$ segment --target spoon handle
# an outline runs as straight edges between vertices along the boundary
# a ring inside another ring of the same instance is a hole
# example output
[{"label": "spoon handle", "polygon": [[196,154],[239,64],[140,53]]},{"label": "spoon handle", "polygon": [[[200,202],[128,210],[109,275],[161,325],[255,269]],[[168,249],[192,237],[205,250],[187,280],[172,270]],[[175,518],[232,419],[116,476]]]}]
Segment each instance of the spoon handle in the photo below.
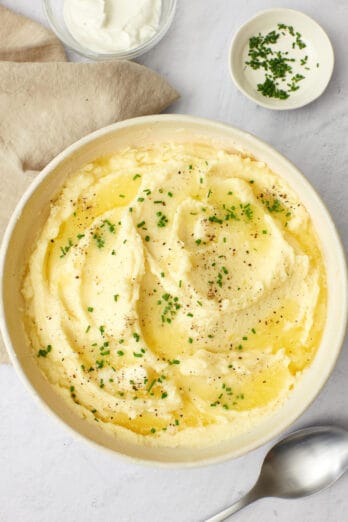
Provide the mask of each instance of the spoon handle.
[{"label": "spoon handle", "polygon": [[255,487],[239,500],[224,510],[208,519],[204,522],[221,522],[225,520],[230,516],[260,498],[260,496],[257,492]]}]

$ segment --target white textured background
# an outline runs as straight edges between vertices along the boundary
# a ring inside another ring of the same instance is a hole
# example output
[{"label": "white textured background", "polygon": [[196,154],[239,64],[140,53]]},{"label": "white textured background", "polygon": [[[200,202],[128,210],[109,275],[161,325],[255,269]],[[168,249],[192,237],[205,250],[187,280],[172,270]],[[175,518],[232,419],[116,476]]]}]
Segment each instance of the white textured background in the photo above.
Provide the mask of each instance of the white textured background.
[{"label": "white textured background", "polygon": [[[163,41],[139,61],[163,74],[183,95],[171,110],[225,121],[260,136],[281,151],[301,169],[321,195],[332,213],[346,248],[348,244],[347,206],[348,194],[347,168],[348,162],[347,138],[348,134],[348,56],[347,52],[348,0],[180,0],[173,27]],[[263,447],[240,459],[209,467],[182,471],[153,469],[132,465],[72,438],[63,427],[50,417],[33,401],[9,365],[0,368],[0,522],[7,522],[199,522],[235,499],[252,485],[267,448]],[[336,65],[332,80],[325,94],[312,104],[300,110],[277,113],[258,107],[238,93],[230,79],[227,63],[227,54],[231,38],[239,25],[260,10],[278,6],[300,9],[312,16],[327,30],[335,49]],[[343,522],[348,520],[348,474],[332,488],[311,498],[291,501],[268,499],[255,504],[233,517],[237,522]],[[334,372],[319,397],[294,427],[334,421],[348,428],[348,348],[346,343]],[[1,3],[45,23],[40,0],[6,0]]]}]

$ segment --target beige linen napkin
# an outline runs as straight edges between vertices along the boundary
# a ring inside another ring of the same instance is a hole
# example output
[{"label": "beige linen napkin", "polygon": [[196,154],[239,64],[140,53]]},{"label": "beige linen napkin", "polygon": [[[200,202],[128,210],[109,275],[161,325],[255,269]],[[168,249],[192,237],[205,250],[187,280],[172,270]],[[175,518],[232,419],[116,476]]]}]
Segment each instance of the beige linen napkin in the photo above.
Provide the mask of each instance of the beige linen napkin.
[{"label": "beige linen napkin", "polygon": [[[160,112],[178,98],[178,93],[159,75],[136,63],[124,61],[99,63],[67,63],[63,47],[53,33],[36,23],[5,8],[0,6],[0,174],[1,178],[0,203],[0,240],[16,202],[37,172],[45,166],[56,154],[81,137],[97,129],[122,119]],[[0,364],[9,361],[3,344],[0,340]]]}]

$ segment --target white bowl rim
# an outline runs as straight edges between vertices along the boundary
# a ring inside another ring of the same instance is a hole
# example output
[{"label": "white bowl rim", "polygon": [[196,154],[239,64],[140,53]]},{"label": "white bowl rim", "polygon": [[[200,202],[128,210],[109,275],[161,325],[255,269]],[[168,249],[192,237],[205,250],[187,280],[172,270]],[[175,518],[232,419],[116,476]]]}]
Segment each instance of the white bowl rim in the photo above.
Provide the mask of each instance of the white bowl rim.
[{"label": "white bowl rim", "polygon": [[[250,100],[264,108],[277,111],[295,110],[305,106],[317,100],[325,91],[331,79],[335,64],[335,59],[334,50],[330,39],[324,28],[313,18],[302,11],[289,8],[276,7],[259,11],[240,26],[232,39],[228,53],[228,65],[231,77],[237,89]],[[234,68],[232,65],[232,57],[237,40],[250,23],[262,16],[266,14],[270,14],[275,12],[284,13],[295,13],[315,24],[322,32],[332,56],[332,63],[330,69],[330,73],[327,77],[327,81],[316,95],[310,99],[299,101],[296,105],[292,107],[272,105],[270,101],[265,97],[265,101],[253,96],[245,89],[238,80],[234,72]]]},{"label": "white bowl rim", "polygon": [[[159,115],[142,116],[121,121],[102,128],[85,136],[65,149],[49,162],[28,187],[18,202],[8,223],[2,242],[0,250],[0,329],[8,354],[16,372],[25,386],[44,409],[71,433],[73,437],[87,442],[95,448],[101,449],[126,461],[151,467],[179,469],[198,467],[210,465],[241,457],[269,442],[289,428],[297,420],[319,395],[330,376],[334,368],[343,345],[348,317],[348,279],[347,268],[343,246],[335,225],[324,203],[314,188],[294,164],[270,145],[254,135],[231,125],[215,120],[180,114],[163,114]],[[214,457],[209,457],[194,461],[164,462],[131,456],[102,445],[68,425],[45,401],[36,391],[17,359],[15,350],[12,344],[6,322],[3,291],[4,272],[7,252],[12,233],[25,205],[42,181],[64,160],[85,145],[110,133],[123,128],[145,124],[155,124],[161,122],[184,123],[201,125],[227,132],[232,132],[241,137],[262,146],[265,151],[270,153],[277,159],[284,161],[308,187],[317,203],[325,214],[326,219],[330,223],[339,255],[338,263],[340,272],[343,276],[343,307],[345,311],[344,319],[336,331],[336,351],[330,365],[320,379],[320,385],[310,397],[305,400],[290,419],[278,424],[276,428],[270,429],[264,437],[259,437],[256,442],[250,443],[239,452],[234,450]]]}]

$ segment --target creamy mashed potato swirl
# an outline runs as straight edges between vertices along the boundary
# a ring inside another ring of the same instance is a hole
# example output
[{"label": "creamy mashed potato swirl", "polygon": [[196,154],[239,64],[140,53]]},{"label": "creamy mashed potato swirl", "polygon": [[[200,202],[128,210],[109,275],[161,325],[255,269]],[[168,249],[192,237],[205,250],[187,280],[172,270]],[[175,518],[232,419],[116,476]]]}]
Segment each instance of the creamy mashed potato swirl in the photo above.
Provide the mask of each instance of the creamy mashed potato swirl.
[{"label": "creamy mashed potato swirl", "polygon": [[265,165],[250,158],[202,144],[175,144],[169,143],[142,149],[128,149],[86,165],[68,179],[56,200],[31,256],[23,287],[26,306],[26,327],[34,356],[48,380],[79,414],[109,431],[140,443],[170,446],[181,445],[192,446],[212,443],[248,429],[280,405],[290,392],[302,371],[310,365],[317,349],[325,322],[326,282],[322,258],[309,214],[285,182]]}]

